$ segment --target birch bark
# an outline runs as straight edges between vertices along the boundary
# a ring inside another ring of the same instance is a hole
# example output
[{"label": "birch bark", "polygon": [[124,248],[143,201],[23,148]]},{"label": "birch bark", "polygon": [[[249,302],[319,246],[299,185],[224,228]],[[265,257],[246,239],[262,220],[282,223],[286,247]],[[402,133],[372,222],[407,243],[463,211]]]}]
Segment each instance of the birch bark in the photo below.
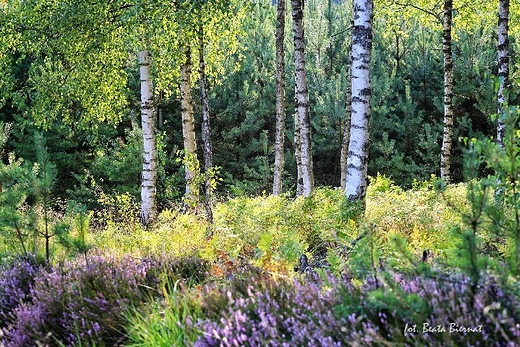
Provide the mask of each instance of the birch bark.
[{"label": "birch bark", "polygon": [[303,196],[307,197],[311,195],[313,188],[313,168],[311,142],[310,112],[305,60],[304,24],[303,17],[303,0],[291,0],[293,21],[295,65],[295,98],[299,125],[301,165],[301,176],[297,179],[302,182]]},{"label": "birch bark", "polygon": [[202,102],[202,139],[204,151],[203,152],[204,170],[205,174],[204,191],[205,196],[204,203],[206,214],[206,219],[209,223],[213,222],[212,200],[212,179],[211,175],[212,161],[211,127],[210,125],[209,99],[207,91],[207,82],[204,54],[204,35],[202,25],[199,28],[199,68],[200,86]]},{"label": "birch bark", "polygon": [[276,48],[276,107],[275,153],[273,183],[273,195],[280,195],[283,190],[284,151],[285,113],[285,65],[284,42],[285,20],[285,0],[278,0],[277,9]]},{"label": "birch bark", "polygon": [[295,112],[294,117],[295,130],[294,135],[294,140],[295,154],[297,174],[296,191],[296,196],[304,196],[303,183],[303,172],[301,154],[300,128],[300,119],[297,112]]},{"label": "birch bark", "polygon": [[153,222],[157,216],[156,197],[157,163],[157,151],[155,129],[155,122],[153,102],[153,88],[150,71],[150,53],[147,48],[139,52],[139,56],[141,93],[141,116],[143,136],[143,164],[141,190],[141,208],[140,215],[141,223],[146,226]]},{"label": "birch bark", "polygon": [[453,78],[452,37],[452,22],[453,0],[444,0],[443,25],[443,45],[444,67],[444,106],[443,137],[441,151],[440,169],[441,179],[448,185],[451,181],[451,152],[454,127],[453,93],[453,86],[454,88]]},{"label": "birch bark", "polygon": [[197,156],[197,149],[195,133],[193,104],[191,86],[191,74],[192,70],[191,59],[191,50],[188,46],[185,50],[185,59],[181,67],[180,75],[181,75],[180,93],[181,99],[181,107],[182,127],[184,150],[185,182],[186,180],[185,195],[185,201],[190,207],[194,207],[198,203],[199,197],[198,186],[195,178],[198,172],[199,166]]},{"label": "birch bark", "polygon": [[504,148],[504,139],[505,125],[502,116],[504,107],[507,102],[507,93],[506,91],[509,85],[509,0],[499,0],[499,7],[498,32],[498,75],[500,82],[498,92],[497,142],[498,145]]},{"label": "birch bark", "polygon": [[346,197],[351,201],[363,200],[366,194],[369,139],[369,122],[371,113],[370,102],[371,95],[370,72],[370,62],[372,41],[373,0],[354,0],[353,7],[353,16],[352,43],[351,52],[352,72],[351,93],[352,91],[351,122],[348,160],[347,160]]}]

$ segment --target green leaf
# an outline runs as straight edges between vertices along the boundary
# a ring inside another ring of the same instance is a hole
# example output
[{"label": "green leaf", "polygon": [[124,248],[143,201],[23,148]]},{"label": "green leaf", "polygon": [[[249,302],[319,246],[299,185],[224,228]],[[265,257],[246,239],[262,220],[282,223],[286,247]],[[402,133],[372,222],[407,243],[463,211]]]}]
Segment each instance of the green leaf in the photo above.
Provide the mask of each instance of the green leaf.
[{"label": "green leaf", "polygon": [[260,239],[257,246],[259,250],[260,250],[267,253],[272,252],[272,247],[273,235],[269,233],[264,233],[260,235]]}]

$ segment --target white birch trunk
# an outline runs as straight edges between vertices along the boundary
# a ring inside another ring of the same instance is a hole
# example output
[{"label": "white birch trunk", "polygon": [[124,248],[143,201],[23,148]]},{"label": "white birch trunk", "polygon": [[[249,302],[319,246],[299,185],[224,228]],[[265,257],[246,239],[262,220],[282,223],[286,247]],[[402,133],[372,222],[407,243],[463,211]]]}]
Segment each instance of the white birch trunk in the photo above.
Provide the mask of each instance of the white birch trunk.
[{"label": "white birch trunk", "polygon": [[453,69],[452,46],[451,31],[452,33],[452,22],[453,0],[445,0],[444,3],[443,28],[443,44],[444,66],[444,121],[443,138],[441,150],[440,170],[441,178],[445,184],[449,184],[451,181],[451,161],[454,121],[453,98]]},{"label": "white birch trunk", "polygon": [[311,142],[310,111],[305,62],[304,26],[303,17],[303,0],[291,0],[293,21],[295,60],[295,80],[296,92],[295,97],[298,119],[299,117],[300,134],[301,176],[303,188],[303,196],[307,197],[311,195],[313,188],[313,168]]},{"label": "white birch trunk", "polygon": [[212,196],[212,186],[210,172],[212,165],[212,156],[211,133],[210,123],[209,98],[207,93],[206,72],[204,54],[204,37],[202,25],[199,26],[199,66],[200,86],[202,102],[202,139],[204,151],[203,150],[203,155],[205,178],[204,187],[205,197],[204,204],[206,212],[206,219],[210,224],[213,223]]},{"label": "white birch trunk", "polygon": [[182,127],[184,150],[185,179],[186,183],[185,190],[185,202],[188,206],[193,208],[198,203],[199,195],[198,186],[195,178],[199,169],[199,165],[197,157],[197,149],[195,131],[195,126],[191,86],[191,51],[188,47],[185,51],[185,60],[181,67],[180,75],[181,75],[180,93],[181,99],[181,107]]},{"label": "white birch trunk", "polygon": [[278,1],[277,10],[276,48],[276,117],[275,140],[275,153],[273,183],[273,195],[280,195],[283,190],[284,151],[285,113],[285,65],[284,42],[285,20],[285,0],[281,1]]},{"label": "white birch trunk", "polygon": [[141,114],[143,137],[143,162],[141,192],[141,210],[140,215],[141,223],[146,226],[153,222],[157,216],[156,199],[157,161],[157,152],[155,130],[155,122],[153,102],[153,87],[150,72],[150,64],[151,62],[149,49],[144,49],[139,54],[141,92]]},{"label": "white birch trunk", "polygon": [[368,151],[369,147],[369,122],[371,113],[370,102],[371,95],[370,72],[370,62],[372,43],[373,0],[354,0],[353,22],[351,56],[352,66],[352,77],[351,90],[352,96],[350,137],[348,158],[347,162],[346,197],[351,201],[363,200],[366,194],[367,178]]},{"label": "white birch trunk", "polygon": [[505,147],[504,141],[505,125],[502,116],[504,107],[507,102],[507,93],[506,91],[509,85],[509,0],[500,0],[499,3],[498,38],[498,75],[500,82],[498,93],[497,141],[497,144],[503,148]]}]

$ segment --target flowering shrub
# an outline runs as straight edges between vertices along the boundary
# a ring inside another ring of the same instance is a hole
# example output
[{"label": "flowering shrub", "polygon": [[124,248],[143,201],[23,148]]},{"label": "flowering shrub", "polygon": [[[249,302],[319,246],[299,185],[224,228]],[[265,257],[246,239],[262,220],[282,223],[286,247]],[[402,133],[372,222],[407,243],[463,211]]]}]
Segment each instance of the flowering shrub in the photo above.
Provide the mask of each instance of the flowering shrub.
[{"label": "flowering shrub", "polygon": [[110,341],[111,336],[115,336],[115,340],[120,336],[117,332],[122,319],[121,313],[132,303],[142,301],[139,283],[144,283],[146,268],[129,258],[121,260],[107,257],[95,256],[85,260],[67,263],[48,271],[43,271],[36,280],[31,292],[32,302],[26,302],[18,306],[14,311],[15,321],[10,327],[7,334],[7,338],[11,346],[22,346],[27,345],[32,341],[48,344],[54,341],[62,341],[71,344],[79,339],[105,340]]},{"label": "flowering shrub", "polygon": [[214,308],[214,312],[205,312],[206,318],[192,325],[188,321],[187,328],[199,329],[200,335],[194,346],[239,346],[246,345],[297,346],[357,346],[395,344],[404,345],[461,345],[512,346],[520,344],[520,302],[518,296],[501,289],[491,277],[472,295],[469,278],[461,275],[437,279],[421,277],[416,278],[390,273],[377,279],[369,278],[362,287],[352,285],[350,278],[345,276],[341,280],[328,276],[324,282],[315,277],[292,283],[251,283],[244,292],[232,286],[216,290],[206,288],[210,292],[202,294],[206,301],[206,309]]},{"label": "flowering shrub", "polygon": [[209,264],[200,258],[196,257],[189,257],[171,258],[167,256],[163,256],[161,257],[146,257],[141,260],[142,266],[146,266],[146,284],[152,288],[156,288],[174,283],[181,280],[189,285],[196,284],[204,282],[207,278],[209,270]]},{"label": "flowering shrub", "polygon": [[334,316],[334,308],[337,304],[336,289],[324,290],[319,283],[309,282],[301,283],[297,281],[292,284],[267,282],[248,286],[245,292],[221,289],[219,293],[227,308],[222,311],[220,319],[208,319],[199,321],[196,326],[202,333],[199,339],[195,342],[194,346],[235,346],[250,345],[254,346],[269,345],[280,345],[309,346],[320,344],[327,346],[335,345],[340,346],[343,341],[341,327],[346,325],[346,319]]},{"label": "flowering shrub", "polygon": [[202,280],[206,264],[197,260],[145,259],[141,261],[128,257],[120,259],[109,255],[97,255],[85,259],[79,258],[71,262],[66,262],[49,270],[43,270],[36,277],[30,291],[31,300],[23,300],[12,310],[12,321],[5,330],[5,339],[9,346],[30,346],[36,341],[44,345],[53,345],[58,341],[67,345],[79,343],[83,345],[97,344],[114,345],[121,343],[125,338],[123,328],[126,322],[125,314],[131,309],[141,306],[151,298],[160,295],[159,285],[165,280],[176,278],[186,278],[197,281]]},{"label": "flowering shrub", "polygon": [[34,256],[28,255],[13,258],[0,267],[0,329],[4,328],[11,319],[11,313],[20,303],[29,299],[30,290],[39,271],[43,266]]},{"label": "flowering shrub", "polygon": [[455,345],[484,345],[489,346],[518,345],[520,341],[520,304],[519,291],[515,292],[503,284],[499,285],[494,277],[486,276],[477,288],[473,288],[471,278],[466,275],[455,275],[435,279],[422,277],[418,278],[403,278],[395,273],[393,277],[406,297],[416,296],[422,299],[423,303],[427,304],[429,316],[422,321],[411,322],[410,324],[417,324],[417,332],[412,332],[411,337],[418,341],[430,342],[441,341]]}]

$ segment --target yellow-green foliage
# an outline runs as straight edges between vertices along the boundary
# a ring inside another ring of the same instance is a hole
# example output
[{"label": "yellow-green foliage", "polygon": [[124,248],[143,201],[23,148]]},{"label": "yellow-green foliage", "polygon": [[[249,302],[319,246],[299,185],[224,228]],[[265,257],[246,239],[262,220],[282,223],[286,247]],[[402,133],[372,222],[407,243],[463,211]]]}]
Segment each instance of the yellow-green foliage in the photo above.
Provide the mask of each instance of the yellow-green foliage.
[{"label": "yellow-green foliage", "polygon": [[416,184],[414,188],[406,191],[396,186],[387,177],[379,176],[372,179],[368,189],[365,218],[356,222],[345,217],[344,191],[328,188],[318,188],[309,199],[281,196],[235,197],[214,206],[214,221],[211,238],[207,239],[207,224],[204,217],[170,210],[162,212],[154,228],[143,230],[137,222],[108,221],[105,228],[93,234],[93,243],[98,248],[108,248],[120,253],[142,256],[167,253],[176,256],[198,254],[208,261],[220,261],[223,269],[248,263],[282,274],[291,273],[301,254],[306,253],[313,261],[313,256],[327,257],[327,249],[344,246],[351,247],[350,243],[366,230],[375,238],[374,245],[380,248],[377,253],[384,257],[398,258],[395,241],[399,236],[415,258],[426,248],[439,255],[454,245],[449,230],[460,221],[460,211],[466,207],[466,192],[463,185],[449,186],[441,195],[434,191],[431,182]]},{"label": "yellow-green foliage", "polygon": [[215,234],[207,252],[211,254],[219,250],[228,252],[232,258],[236,258],[240,255],[252,256],[256,265],[267,266],[274,261],[281,263],[287,268],[292,268],[301,254],[325,243],[338,241],[338,237],[350,238],[350,234],[356,232],[350,227],[351,223],[342,219],[342,202],[344,198],[343,191],[326,188],[318,188],[309,199],[300,198],[292,199],[285,196],[263,196],[252,198],[242,197],[232,198],[226,202],[220,203],[215,207]]},{"label": "yellow-green foliage", "polygon": [[93,243],[99,248],[107,248],[119,253],[139,257],[164,254],[166,253],[173,256],[186,256],[196,254],[205,243],[205,221],[200,217],[190,214],[183,214],[170,210],[166,210],[161,213],[155,226],[151,229],[144,230],[138,223],[128,224],[120,222],[109,222],[103,230],[95,233]]},{"label": "yellow-green foliage", "polygon": [[[266,266],[273,270],[284,272],[296,261],[297,256],[305,251],[306,246],[302,239],[298,237],[298,227],[291,227],[291,218],[287,218],[288,211],[290,211],[292,203],[287,197],[261,196],[253,198],[239,197],[218,204],[215,208],[215,231],[211,242],[205,250],[208,255],[217,252],[226,252],[233,261],[241,257],[249,258],[255,265]],[[275,263],[279,265],[277,269],[272,269]]]},{"label": "yellow-green foliage", "polygon": [[433,189],[434,176],[430,182],[419,183],[409,190],[404,190],[394,185],[390,179],[380,175],[375,178],[371,178],[367,193],[366,212],[366,222],[374,227],[375,235],[382,239],[383,253],[390,251],[394,246],[391,242],[395,235],[403,237],[411,249],[418,254],[424,250],[440,251],[452,247],[452,238],[449,237],[451,228],[461,222],[460,212],[467,208],[465,184],[448,186],[441,195]]},{"label": "yellow-green foliage", "polygon": [[213,261],[225,254],[232,262],[243,258],[256,265],[272,268],[276,262],[278,268],[273,270],[285,272],[292,268],[301,254],[320,245],[325,247],[328,242],[336,242],[340,239],[350,240],[357,232],[352,222],[342,218],[343,191],[319,187],[310,199],[299,198],[295,199],[284,196],[237,197],[215,204],[214,213],[213,236],[207,241],[207,224],[203,217],[169,210],[162,212],[155,226],[144,231],[133,217],[123,218],[119,215],[116,221],[108,219],[103,230],[94,233],[93,242],[96,248],[107,248],[121,253],[142,256],[153,254],[169,253],[178,256],[198,253],[207,260]]}]

